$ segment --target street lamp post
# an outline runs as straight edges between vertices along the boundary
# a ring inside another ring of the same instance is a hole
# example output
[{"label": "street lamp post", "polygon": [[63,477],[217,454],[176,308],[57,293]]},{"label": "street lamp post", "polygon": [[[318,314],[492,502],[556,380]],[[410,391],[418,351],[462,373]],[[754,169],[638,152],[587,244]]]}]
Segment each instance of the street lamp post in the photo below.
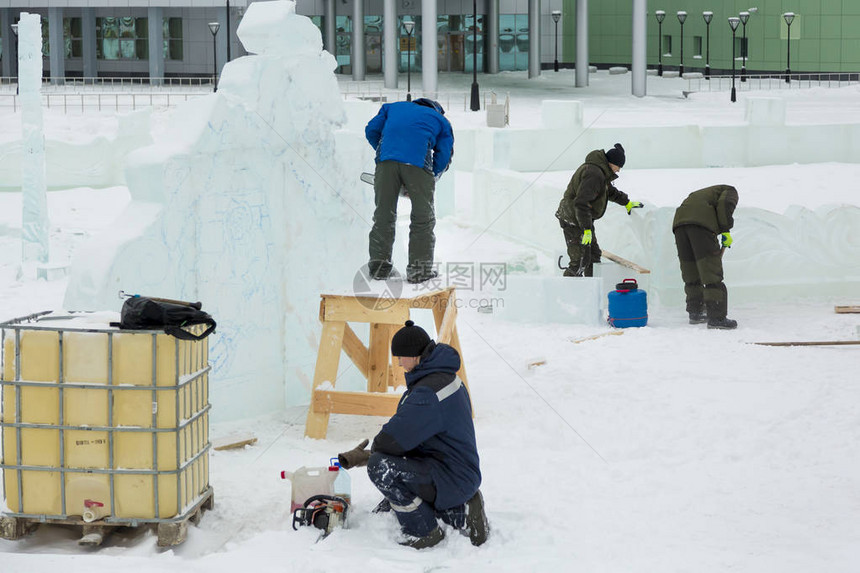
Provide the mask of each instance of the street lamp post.
[{"label": "street lamp post", "polygon": [[403,24],[407,34],[407,96],[406,101],[412,101],[411,90],[411,35],[415,25],[414,21],[405,21]]},{"label": "street lamp post", "polygon": [[209,22],[208,25],[213,38],[213,81],[214,87],[213,92],[217,92],[218,77],[217,76],[217,46],[216,37],[220,27],[220,22]]},{"label": "street lamp post", "polygon": [[560,19],[562,13],[558,10],[554,10],[551,14],[553,20],[555,24],[555,50],[554,71],[558,72],[559,68],[558,61],[558,23]]},{"label": "street lamp post", "polygon": [[231,17],[230,0],[226,0],[226,33],[227,37],[226,56],[226,61],[230,63],[231,57]]},{"label": "street lamp post", "polygon": [[709,26],[712,20],[713,16],[713,12],[709,11],[705,11],[703,14],[703,18],[706,24],[706,55],[705,78],[710,81],[709,47],[709,39],[710,35],[709,30]]},{"label": "street lamp post", "polygon": [[477,111],[480,109],[479,94],[479,87],[477,81],[477,52],[478,48],[477,37],[478,28],[477,23],[477,11],[476,0],[473,0],[473,26],[472,30],[473,48],[473,80],[471,88],[471,96],[470,107],[471,111]]},{"label": "street lamp post", "polygon": [[729,17],[728,21],[733,33],[732,38],[732,77],[731,100],[732,102],[736,102],[735,73],[735,42],[736,30],[740,22],[739,18],[735,17]]},{"label": "street lamp post", "polygon": [[16,72],[16,95],[19,94],[19,70],[17,62],[18,54],[18,23],[15,24],[11,24],[11,28],[15,36],[16,46],[15,52],[16,62],[15,66]]},{"label": "street lamp post", "polygon": [[683,26],[688,14],[684,11],[678,11],[677,16],[680,23],[681,28],[680,37],[680,59],[679,76],[683,78],[684,72],[684,55]]},{"label": "street lamp post", "polygon": [[743,11],[739,13],[739,18],[743,26],[743,38],[741,47],[742,49],[742,55],[741,82],[746,82],[746,60],[747,52],[746,27],[750,14],[748,11]]},{"label": "street lamp post", "polygon": [[786,73],[785,82],[790,84],[790,27],[792,23],[795,16],[794,12],[787,12],[782,15],[788,27],[787,36],[787,56]]},{"label": "street lamp post", "polygon": [[662,23],[665,17],[665,11],[658,10],[654,13],[658,23],[658,39],[657,43],[658,47],[658,76],[663,76],[662,53]]}]

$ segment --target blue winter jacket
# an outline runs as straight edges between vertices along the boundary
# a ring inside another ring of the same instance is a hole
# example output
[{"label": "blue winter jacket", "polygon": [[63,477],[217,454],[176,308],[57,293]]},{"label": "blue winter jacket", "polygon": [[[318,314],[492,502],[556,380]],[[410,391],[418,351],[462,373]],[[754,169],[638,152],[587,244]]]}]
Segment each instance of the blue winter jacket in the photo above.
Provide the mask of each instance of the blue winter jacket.
[{"label": "blue winter jacket", "polygon": [[443,510],[465,503],[474,495],[481,483],[481,476],[469,394],[466,387],[456,375],[461,363],[458,352],[449,345],[431,343],[422,355],[420,363],[411,371],[406,373],[407,389],[400,401],[396,412],[374,439],[372,451],[391,455],[422,459],[429,463],[437,494],[434,504],[436,509]]},{"label": "blue winter jacket", "polygon": [[451,125],[445,117],[433,108],[411,102],[396,102],[388,104],[383,104],[379,112],[367,125],[365,131],[367,140],[376,151],[376,163],[390,160],[416,166],[424,169],[435,177],[441,175],[448,167],[452,159],[454,139]]}]

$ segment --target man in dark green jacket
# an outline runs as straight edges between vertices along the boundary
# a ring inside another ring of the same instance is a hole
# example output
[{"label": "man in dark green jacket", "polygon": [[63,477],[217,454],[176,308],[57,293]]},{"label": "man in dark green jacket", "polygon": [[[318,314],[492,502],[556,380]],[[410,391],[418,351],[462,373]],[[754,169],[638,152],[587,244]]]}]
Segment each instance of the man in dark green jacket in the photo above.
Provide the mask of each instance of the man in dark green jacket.
[{"label": "man in dark green jacket", "polygon": [[676,211],[673,223],[673,227],[682,276],[685,286],[687,312],[691,324],[708,323],[708,328],[732,329],[737,327],[737,321],[727,318],[727,290],[723,280],[722,254],[724,249],[731,246],[732,240],[729,232],[733,226],[733,214],[738,202],[738,191],[730,185],[716,185],[692,192],[682,203]]},{"label": "man in dark green jacket", "polygon": [[585,163],[576,170],[569,183],[556,213],[563,231],[570,261],[564,272],[564,276],[593,276],[593,264],[601,260],[601,251],[595,236],[593,222],[604,215],[609,200],[625,207],[629,215],[632,208],[643,207],[642,203],[631,201],[625,193],[615,188],[612,183],[618,177],[617,173],[624,165],[626,161],[624,149],[619,142],[613,148],[605,152],[599,149],[590,152],[586,157]]}]

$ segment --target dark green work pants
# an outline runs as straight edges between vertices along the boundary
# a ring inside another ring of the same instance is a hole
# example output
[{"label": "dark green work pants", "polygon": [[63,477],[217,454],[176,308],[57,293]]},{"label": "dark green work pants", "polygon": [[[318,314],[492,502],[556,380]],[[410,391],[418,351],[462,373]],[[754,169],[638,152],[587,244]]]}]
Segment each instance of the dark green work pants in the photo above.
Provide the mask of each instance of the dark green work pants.
[{"label": "dark green work pants", "polygon": [[727,317],[727,290],[723,280],[722,256],[716,234],[705,228],[697,225],[683,225],[676,228],[674,232],[682,277],[685,285],[686,307],[689,314],[700,313],[704,310],[707,314],[708,319],[722,319]]},{"label": "dark green work pants", "polygon": [[407,272],[433,267],[435,240],[434,230],[435,226],[434,196],[435,178],[422,168],[393,161],[387,161],[376,164],[374,185],[375,199],[374,223],[369,235],[369,253],[371,264],[391,263],[397,213],[397,201],[403,186],[411,202],[411,218],[409,239]]},{"label": "dark green work pants", "polygon": [[581,245],[583,229],[576,225],[570,224],[563,220],[559,219],[560,224],[564,235],[567,251],[570,260],[568,267],[563,274],[566,276],[584,276],[589,277],[593,276],[593,264],[601,262],[601,250],[597,242],[595,231],[592,231],[592,242],[588,245]]}]

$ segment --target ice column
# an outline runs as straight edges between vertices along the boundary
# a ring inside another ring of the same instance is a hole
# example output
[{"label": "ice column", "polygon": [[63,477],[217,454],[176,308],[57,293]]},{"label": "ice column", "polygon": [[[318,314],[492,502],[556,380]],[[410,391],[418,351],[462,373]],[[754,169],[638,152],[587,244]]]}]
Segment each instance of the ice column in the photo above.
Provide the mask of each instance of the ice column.
[{"label": "ice column", "polygon": [[22,165],[22,263],[46,263],[49,258],[48,216],[47,212],[46,187],[45,144],[41,99],[42,65],[42,39],[40,15],[23,12],[18,25],[19,57],[19,98],[22,109],[23,158]]}]

